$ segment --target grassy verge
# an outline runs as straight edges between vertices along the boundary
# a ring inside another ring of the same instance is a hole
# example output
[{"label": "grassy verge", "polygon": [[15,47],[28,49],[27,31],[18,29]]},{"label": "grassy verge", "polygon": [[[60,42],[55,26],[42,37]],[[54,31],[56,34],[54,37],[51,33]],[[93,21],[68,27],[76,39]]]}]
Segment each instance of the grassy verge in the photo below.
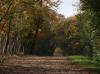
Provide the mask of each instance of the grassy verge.
[{"label": "grassy verge", "polygon": [[73,63],[79,64],[82,68],[90,70],[99,71],[100,71],[100,63],[97,62],[90,59],[90,58],[83,56],[70,56],[71,60],[72,58]]}]

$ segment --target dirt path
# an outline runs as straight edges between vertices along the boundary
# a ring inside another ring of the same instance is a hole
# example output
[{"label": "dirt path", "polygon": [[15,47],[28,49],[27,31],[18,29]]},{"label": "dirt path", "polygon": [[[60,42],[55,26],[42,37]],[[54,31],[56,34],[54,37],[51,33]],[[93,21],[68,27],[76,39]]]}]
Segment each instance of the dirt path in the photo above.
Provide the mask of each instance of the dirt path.
[{"label": "dirt path", "polygon": [[0,74],[92,74],[88,71],[84,70],[80,68],[80,66],[73,64],[72,63],[68,57],[22,57],[24,58],[18,57],[8,57],[6,60],[5,58],[3,62],[1,62],[0,69]]}]

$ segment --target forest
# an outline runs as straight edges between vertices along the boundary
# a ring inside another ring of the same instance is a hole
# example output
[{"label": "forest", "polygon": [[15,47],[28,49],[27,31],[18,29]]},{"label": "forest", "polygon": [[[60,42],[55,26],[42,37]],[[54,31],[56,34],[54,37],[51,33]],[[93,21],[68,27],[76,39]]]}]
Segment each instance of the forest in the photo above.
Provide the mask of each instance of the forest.
[{"label": "forest", "polygon": [[[82,74],[100,74],[100,24],[100,0],[80,0],[80,4],[75,4],[73,5],[77,7],[78,13],[72,16],[66,18],[64,15],[57,12],[58,7],[62,2],[62,0],[0,0],[0,73],[3,74],[49,74],[49,72],[53,74]],[[46,72],[48,73],[44,73],[44,71]]]},{"label": "forest", "polygon": [[5,55],[3,56],[11,55],[11,56],[15,55],[22,56],[26,55],[37,56],[74,56],[72,55],[81,56],[85,56],[92,60],[94,60],[99,63],[100,63],[100,19],[100,0],[80,0],[80,4],[77,7],[79,12],[75,15],[67,18],[65,18],[65,16],[56,12],[57,8],[61,3],[61,0],[0,0],[0,55]]}]

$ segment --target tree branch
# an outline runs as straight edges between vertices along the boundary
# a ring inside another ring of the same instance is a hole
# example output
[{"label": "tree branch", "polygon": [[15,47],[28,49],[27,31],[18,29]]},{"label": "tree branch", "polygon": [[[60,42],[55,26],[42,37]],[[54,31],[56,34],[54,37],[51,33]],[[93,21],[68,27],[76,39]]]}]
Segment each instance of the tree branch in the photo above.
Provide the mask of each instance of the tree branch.
[{"label": "tree branch", "polygon": [[14,0],[11,0],[7,9],[3,16],[1,17],[0,22],[0,24],[2,20],[6,17],[9,10],[12,4],[12,1]]}]

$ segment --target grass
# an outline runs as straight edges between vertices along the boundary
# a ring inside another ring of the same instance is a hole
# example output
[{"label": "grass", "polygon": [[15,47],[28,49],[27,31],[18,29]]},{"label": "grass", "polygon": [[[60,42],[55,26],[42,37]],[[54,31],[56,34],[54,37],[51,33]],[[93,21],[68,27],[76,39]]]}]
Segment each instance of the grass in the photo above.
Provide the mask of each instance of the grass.
[{"label": "grass", "polygon": [[73,63],[79,64],[81,67],[85,69],[92,70],[97,71],[95,70],[99,71],[100,69],[100,63],[99,63],[95,61],[90,59],[90,58],[83,56],[70,56],[71,60],[72,58]]}]

